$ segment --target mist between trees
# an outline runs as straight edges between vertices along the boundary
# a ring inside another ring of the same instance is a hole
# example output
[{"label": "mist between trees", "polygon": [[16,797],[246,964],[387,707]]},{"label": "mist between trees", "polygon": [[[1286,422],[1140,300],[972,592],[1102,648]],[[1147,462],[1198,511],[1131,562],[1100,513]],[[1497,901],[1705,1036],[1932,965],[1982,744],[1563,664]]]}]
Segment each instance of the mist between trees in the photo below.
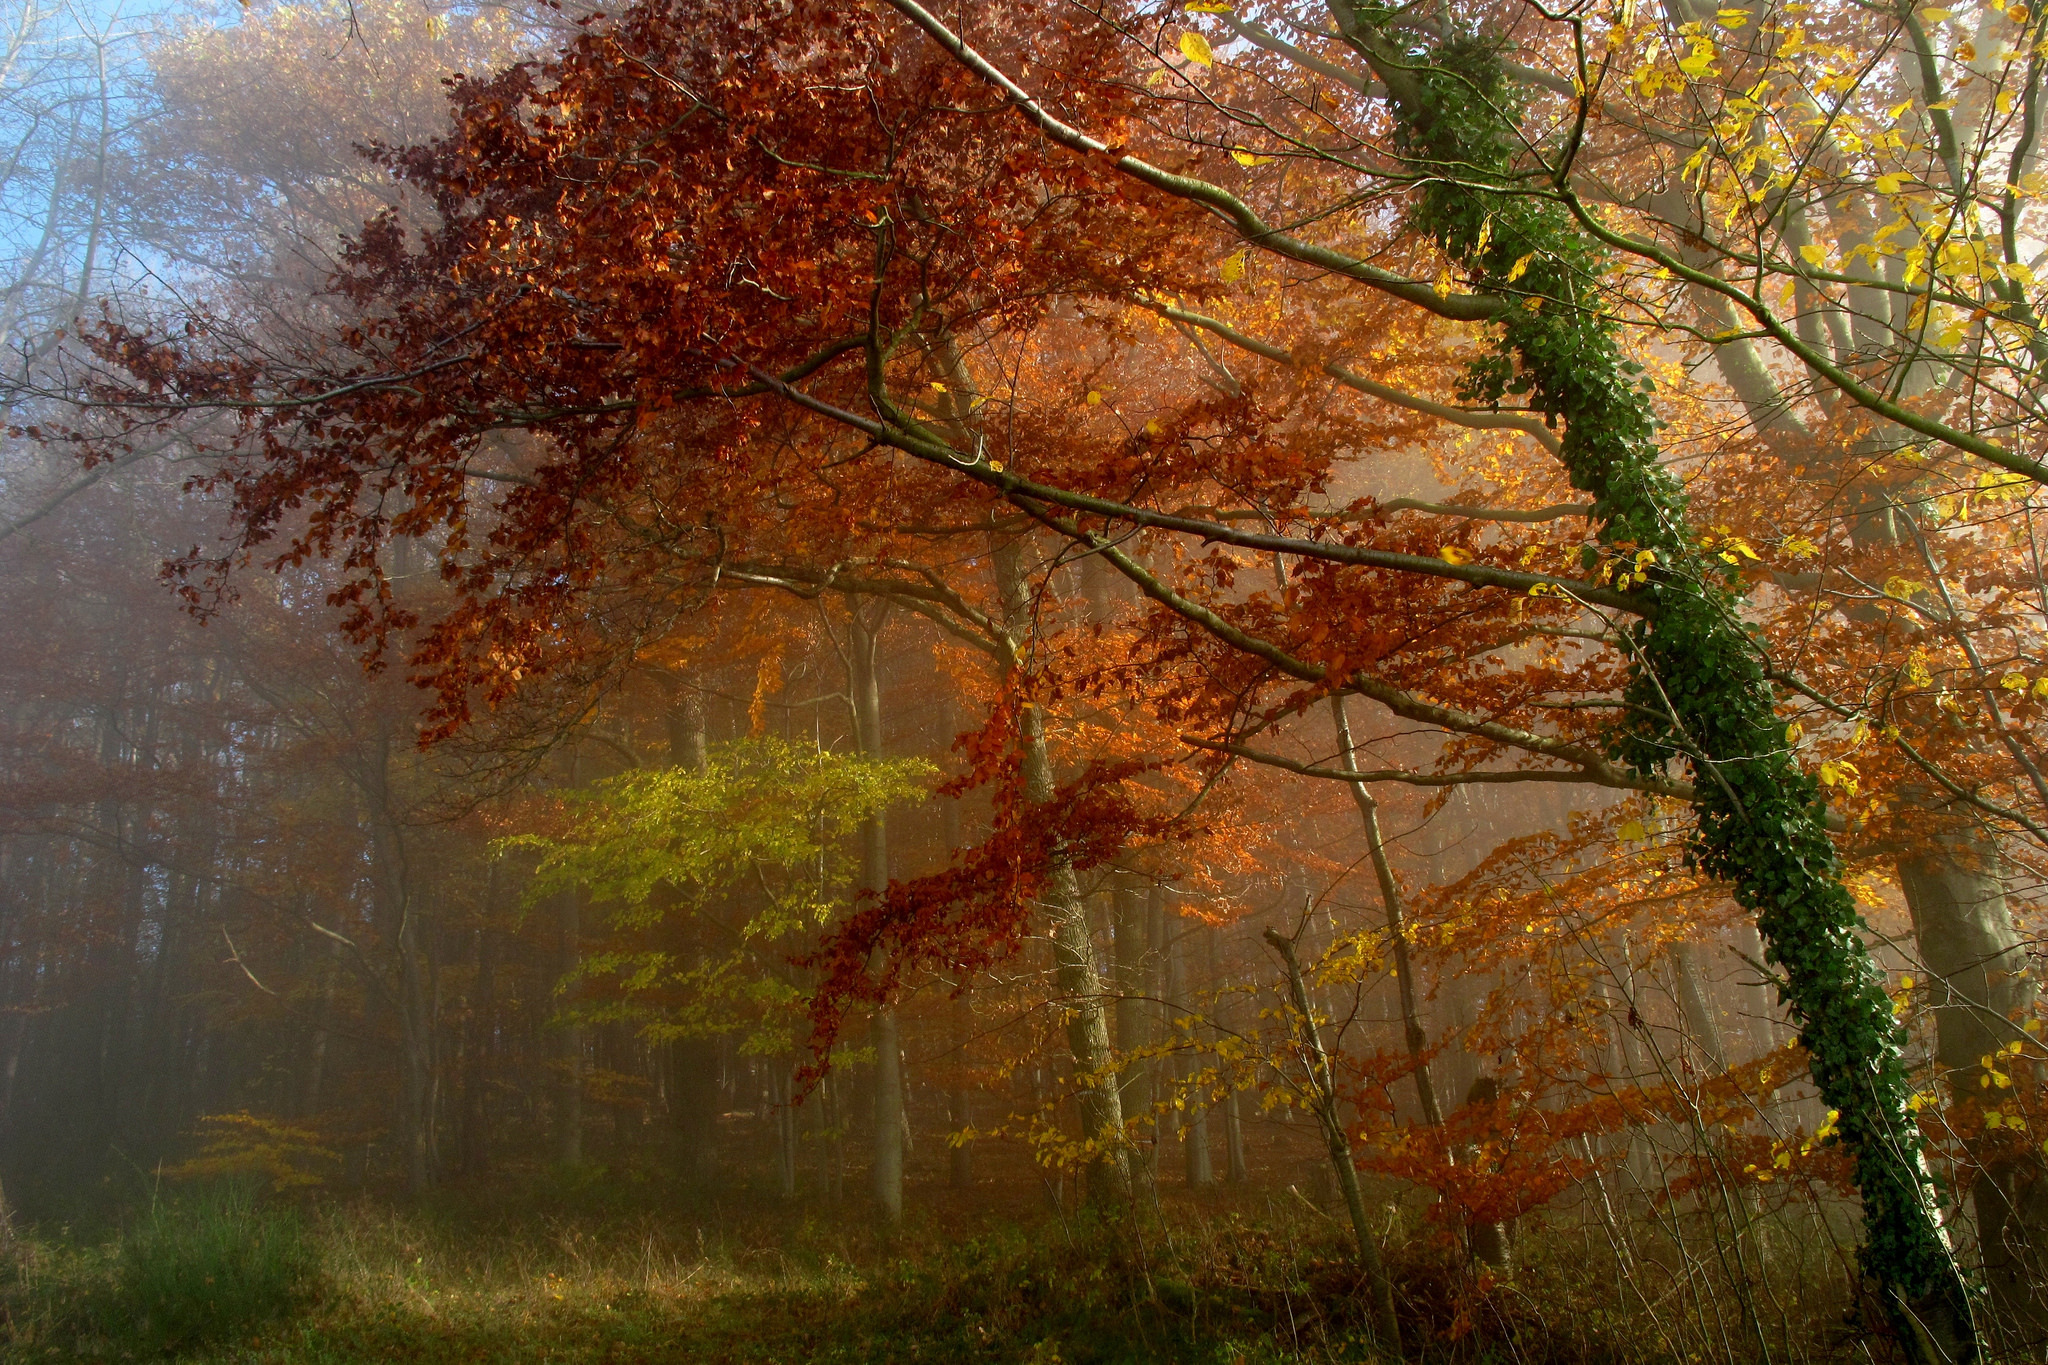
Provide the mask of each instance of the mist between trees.
[{"label": "mist between trees", "polygon": [[[2048,1340],[2048,1099],[2034,948],[2048,847],[2041,485],[2041,15],[2027,5],[1154,5],[1015,0],[943,11],[905,0],[470,6],[360,2],[147,10],[16,4],[0,46],[0,333],[8,347],[0,557],[0,1255],[17,1267],[16,1343],[118,1341],[45,1296],[65,1223],[216,1181],[282,1206],[621,1197],[764,1239],[802,1210],[949,1264],[930,1231],[1050,1226],[1143,1286],[1088,1320],[1101,1358],[1662,1359],[2037,1359]],[[1190,1217],[1318,1246],[1255,1273]],[[1063,1350],[1024,1316],[973,1349],[1020,1360]],[[197,1260],[161,1210],[128,1266]],[[1259,1277],[1280,1264],[1317,1322],[1307,1343]]]}]

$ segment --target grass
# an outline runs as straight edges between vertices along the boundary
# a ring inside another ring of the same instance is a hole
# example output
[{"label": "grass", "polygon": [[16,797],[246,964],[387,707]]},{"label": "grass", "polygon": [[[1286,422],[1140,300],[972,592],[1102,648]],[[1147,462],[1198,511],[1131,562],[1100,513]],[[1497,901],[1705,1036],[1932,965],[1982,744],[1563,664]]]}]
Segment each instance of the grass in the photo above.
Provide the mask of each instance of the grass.
[{"label": "grass", "polygon": [[[1084,1365],[1147,1361],[1222,1365],[1369,1360],[1362,1288],[1339,1228],[1292,1200],[1191,1201],[1156,1216],[1105,1222],[1050,1215],[965,1219],[958,1210],[928,1212],[885,1236],[856,1208],[830,1217],[781,1206],[632,1211],[485,1191],[401,1208],[368,1200],[315,1206],[302,1216],[221,1194],[160,1204],[105,1242],[41,1234],[0,1278],[0,1359],[175,1359],[266,1365],[335,1365],[394,1360],[420,1365],[489,1361],[563,1365],[706,1361],[746,1365],[940,1361]],[[1536,1229],[1522,1239],[1522,1268],[1503,1282],[1470,1275],[1453,1245],[1409,1222],[1390,1236],[1411,1359],[1458,1365],[1564,1365],[1762,1358],[1700,1316],[1700,1284],[1650,1258],[1635,1263],[1633,1290],[1586,1229]],[[1846,1359],[1841,1294],[1819,1265],[1787,1268],[1785,1298],[1800,1310],[1774,1328],[1773,1360]]]}]

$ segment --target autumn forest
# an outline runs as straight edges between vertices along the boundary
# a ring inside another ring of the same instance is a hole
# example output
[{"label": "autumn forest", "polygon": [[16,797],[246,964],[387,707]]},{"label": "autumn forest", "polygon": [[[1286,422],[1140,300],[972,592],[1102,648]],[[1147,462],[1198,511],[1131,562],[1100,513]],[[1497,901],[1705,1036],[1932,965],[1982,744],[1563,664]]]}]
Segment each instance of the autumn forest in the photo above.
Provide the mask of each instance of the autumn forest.
[{"label": "autumn forest", "polygon": [[0,1359],[458,1362],[2033,1362],[2048,1357],[2048,569],[2048,167],[2042,166],[2048,15],[2024,2],[1556,0],[949,0],[7,0],[0,39]]}]

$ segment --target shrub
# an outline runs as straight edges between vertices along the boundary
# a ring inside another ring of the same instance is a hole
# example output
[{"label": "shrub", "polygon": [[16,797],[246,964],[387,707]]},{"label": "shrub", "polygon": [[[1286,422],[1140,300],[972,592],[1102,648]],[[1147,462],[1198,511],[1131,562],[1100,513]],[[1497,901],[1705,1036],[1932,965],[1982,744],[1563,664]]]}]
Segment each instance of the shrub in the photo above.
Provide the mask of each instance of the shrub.
[{"label": "shrub", "polygon": [[94,1308],[94,1326],[108,1338],[144,1352],[169,1353],[232,1338],[289,1313],[312,1296],[317,1277],[317,1258],[298,1217],[288,1210],[262,1209],[247,1185],[222,1185],[154,1205],[122,1240],[112,1288]]}]

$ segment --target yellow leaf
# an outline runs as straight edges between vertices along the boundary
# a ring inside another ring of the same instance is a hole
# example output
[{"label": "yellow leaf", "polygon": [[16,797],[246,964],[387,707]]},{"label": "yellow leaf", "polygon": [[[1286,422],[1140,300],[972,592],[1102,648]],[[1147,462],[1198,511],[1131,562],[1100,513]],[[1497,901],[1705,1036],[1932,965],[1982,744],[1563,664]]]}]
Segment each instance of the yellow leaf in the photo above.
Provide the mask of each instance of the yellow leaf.
[{"label": "yellow leaf", "polygon": [[1951,17],[1952,11],[1946,8],[1929,7],[1920,11],[1921,17],[1927,24],[1938,24]]},{"label": "yellow leaf", "polygon": [[1617,832],[1619,837],[1624,840],[1641,840],[1647,837],[1648,832],[1643,822],[1636,820],[1631,820],[1621,825]]},{"label": "yellow leaf", "polygon": [[1232,149],[1230,155],[1240,165],[1250,167],[1265,164],[1274,160],[1273,157],[1255,154],[1241,149]]},{"label": "yellow leaf", "polygon": [[1230,13],[1232,7],[1226,4],[1218,3],[1188,3],[1184,8],[1190,13]]},{"label": "yellow leaf", "polygon": [[1439,550],[1439,555],[1445,562],[1456,565],[1463,564],[1470,562],[1471,556],[1468,552],[1457,546],[1444,546]]},{"label": "yellow leaf", "polygon": [[1005,465],[1001,460],[993,459],[988,460],[988,467],[993,471],[998,473],[1003,472]]},{"label": "yellow leaf", "polygon": [[1233,283],[1242,278],[1245,272],[1245,254],[1241,251],[1227,258],[1221,265],[1220,276],[1224,283]]},{"label": "yellow leaf", "polygon": [[1826,250],[1818,244],[1808,243],[1799,248],[1799,256],[1810,265],[1817,267],[1824,266],[1826,259]]},{"label": "yellow leaf", "polygon": [[937,393],[943,393],[947,392],[946,386],[942,383],[938,381],[930,381],[930,388]]},{"label": "yellow leaf", "polygon": [[2001,680],[2000,686],[2007,690],[2024,690],[2028,685],[2028,679],[2021,672],[2013,671],[2006,674]]},{"label": "yellow leaf", "polygon": [[1739,29],[1746,24],[1750,13],[1747,9],[1731,8],[1723,8],[1716,11],[1717,22],[1723,27],[1731,29]]},{"label": "yellow leaf", "polygon": [[1808,558],[1817,553],[1819,548],[1815,542],[1800,536],[1791,536],[1782,541],[1782,549],[1797,558]]},{"label": "yellow leaf", "polygon": [[1516,260],[1505,277],[1507,283],[1511,283],[1522,277],[1526,272],[1536,253],[1531,253],[1524,255]]},{"label": "yellow leaf", "polygon": [[1100,405],[1103,400],[1101,393],[1097,391],[1091,390],[1086,393],[1085,401],[1087,405],[1092,406]]},{"label": "yellow leaf", "polygon": [[1179,40],[1179,50],[1188,61],[1203,67],[1210,67],[1213,63],[1213,53],[1207,40],[1201,33],[1190,30],[1182,34]]},{"label": "yellow leaf", "polygon": [[1785,739],[1788,744],[1796,744],[1803,735],[1803,726],[1796,720],[1787,725],[1785,733]]},{"label": "yellow leaf", "polygon": [[1876,179],[1875,186],[1878,193],[1885,195],[1892,195],[1900,192],[1907,178],[1904,173],[1894,172],[1879,175]]}]

